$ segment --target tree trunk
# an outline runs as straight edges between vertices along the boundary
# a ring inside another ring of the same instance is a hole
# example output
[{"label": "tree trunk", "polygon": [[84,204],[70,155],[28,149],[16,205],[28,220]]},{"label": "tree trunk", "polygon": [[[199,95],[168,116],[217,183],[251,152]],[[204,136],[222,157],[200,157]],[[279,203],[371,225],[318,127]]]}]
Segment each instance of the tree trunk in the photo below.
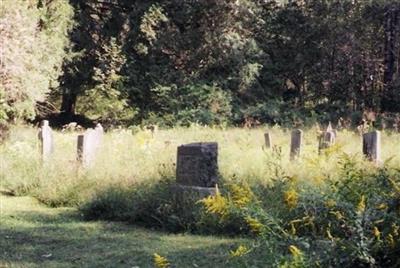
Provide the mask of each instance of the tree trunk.
[{"label": "tree trunk", "polygon": [[396,6],[391,5],[387,9],[385,13],[385,20],[384,24],[385,36],[385,58],[384,63],[385,67],[384,76],[384,82],[386,86],[389,86],[393,80],[394,70],[395,66],[396,58],[395,50],[398,37],[397,28],[399,22],[400,8]]},{"label": "tree trunk", "polygon": [[384,30],[385,34],[384,69],[384,78],[383,76],[384,88],[381,106],[384,110],[389,111],[398,111],[398,101],[396,97],[399,94],[393,91],[396,89],[392,86],[395,79],[396,69],[396,62],[400,59],[397,59],[396,51],[400,37],[398,32],[400,27],[400,6],[398,3],[394,3],[387,6],[385,10]]},{"label": "tree trunk", "polygon": [[71,93],[68,89],[63,91],[61,109],[61,113],[68,117],[73,117],[75,114],[75,106],[77,98],[77,95],[73,93]]}]

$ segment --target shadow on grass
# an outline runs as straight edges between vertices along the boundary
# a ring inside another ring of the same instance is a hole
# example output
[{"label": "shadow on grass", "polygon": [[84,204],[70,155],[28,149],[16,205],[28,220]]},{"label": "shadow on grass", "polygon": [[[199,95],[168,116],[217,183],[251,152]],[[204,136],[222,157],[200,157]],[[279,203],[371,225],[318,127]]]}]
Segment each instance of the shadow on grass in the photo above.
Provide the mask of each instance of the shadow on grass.
[{"label": "shadow on grass", "polygon": [[[74,210],[63,211],[65,210],[43,208],[39,211],[7,211],[1,216],[0,235],[0,266],[22,267],[153,267],[153,254],[157,253],[168,258],[175,267],[208,267],[213,266],[224,267],[233,266],[227,262],[229,250],[244,240],[199,236],[170,234],[131,226],[118,222],[111,223],[102,221],[90,222],[81,221],[81,216]],[[15,201],[18,204],[18,197],[14,197]]]}]

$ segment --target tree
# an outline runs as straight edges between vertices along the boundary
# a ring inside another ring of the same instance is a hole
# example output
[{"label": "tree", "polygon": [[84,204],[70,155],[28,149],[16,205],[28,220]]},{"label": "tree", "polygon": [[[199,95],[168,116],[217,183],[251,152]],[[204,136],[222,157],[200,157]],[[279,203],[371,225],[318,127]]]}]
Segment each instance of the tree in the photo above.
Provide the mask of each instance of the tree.
[{"label": "tree", "polygon": [[2,55],[0,64],[1,68],[0,77],[0,123],[4,124],[13,120],[31,118],[35,115],[35,101],[44,101],[47,93],[58,86],[58,78],[61,73],[61,67],[69,42],[67,34],[72,25],[73,11],[67,0],[41,1],[3,0],[0,12],[0,40]]}]

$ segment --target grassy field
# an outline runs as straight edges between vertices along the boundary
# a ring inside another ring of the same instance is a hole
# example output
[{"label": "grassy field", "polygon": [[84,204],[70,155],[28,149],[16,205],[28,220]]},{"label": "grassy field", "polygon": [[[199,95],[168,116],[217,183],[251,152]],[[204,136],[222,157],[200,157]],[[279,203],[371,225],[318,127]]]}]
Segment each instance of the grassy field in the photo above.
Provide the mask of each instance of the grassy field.
[{"label": "grassy field", "polygon": [[[189,128],[180,128],[159,131],[153,136],[147,131],[116,130],[106,134],[94,165],[88,170],[79,169],[75,162],[77,133],[68,133],[54,132],[55,151],[51,161],[42,167],[40,161],[36,128],[18,127],[13,129],[9,140],[0,147],[0,160],[2,167],[1,179],[3,187],[17,194],[29,194],[52,206],[65,205],[77,205],[89,199],[98,192],[115,184],[131,185],[143,181],[157,181],[162,178],[175,176],[176,148],[181,144],[199,141],[217,141],[219,145],[219,166],[223,181],[243,181],[253,184],[268,184],[275,175],[273,164],[279,163],[284,169],[285,174],[309,182],[319,183],[322,178],[337,178],[339,168],[338,161],[345,153],[361,161],[362,157],[361,137],[357,134],[346,130],[339,132],[337,144],[329,153],[328,157],[318,155],[317,129],[306,130],[301,160],[289,163],[290,131],[278,128],[266,129],[224,129],[193,126]],[[382,151],[383,159],[389,159],[393,165],[400,166],[397,144],[400,135],[386,132],[382,135]],[[273,143],[280,152],[278,159],[271,151],[263,150],[264,131],[271,131]]]},{"label": "grassy field", "polygon": [[[106,133],[93,165],[85,170],[76,164],[76,147],[77,133],[54,132],[55,150],[49,163],[41,163],[38,147],[37,129],[19,125],[12,129],[8,140],[0,145],[1,189],[16,197],[2,196],[1,232],[4,239],[0,242],[4,264],[12,266],[43,266],[152,267],[154,252],[166,257],[174,267],[277,267],[284,268],[317,267],[398,267],[400,246],[400,158],[398,154],[400,133],[382,132],[382,165],[376,165],[363,158],[361,135],[349,130],[339,130],[336,145],[318,154],[319,129],[315,128],[305,130],[301,157],[295,161],[289,161],[290,131],[279,127],[251,129],[202,127],[194,125],[189,128],[177,128],[152,132],[136,129],[112,130]],[[175,199],[173,190],[177,145],[200,141],[217,141],[219,146],[220,193],[203,201]],[[273,150],[265,150],[263,134],[267,131],[272,135]],[[228,235],[236,238],[212,238],[209,234]],[[175,234],[170,232],[199,234],[203,236]],[[104,220],[88,222],[87,219]]]},{"label": "grassy field", "polygon": [[[0,199],[1,218],[0,231],[0,267],[153,267],[153,254],[157,253],[168,258],[174,267],[240,267],[240,263],[229,261],[229,253],[237,244],[248,243],[246,239],[239,239],[179,234],[170,234],[138,227],[116,222],[112,223],[103,221],[87,222],[83,221],[75,208],[49,208],[39,204],[36,200],[30,197],[12,197],[1,194]],[[254,265],[258,261],[253,261]]]}]

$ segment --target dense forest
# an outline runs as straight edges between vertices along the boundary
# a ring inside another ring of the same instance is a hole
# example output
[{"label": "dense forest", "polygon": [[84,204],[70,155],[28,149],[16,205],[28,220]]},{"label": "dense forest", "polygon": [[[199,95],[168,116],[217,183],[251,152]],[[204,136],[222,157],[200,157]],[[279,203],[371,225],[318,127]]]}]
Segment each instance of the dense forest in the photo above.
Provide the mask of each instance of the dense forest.
[{"label": "dense forest", "polygon": [[0,76],[0,121],[3,126],[13,122],[53,116],[63,123],[81,118],[87,118],[109,124],[157,124],[161,126],[187,125],[194,122],[210,125],[255,125],[263,123],[286,125],[299,125],[330,120],[336,122],[340,118],[355,125],[365,116],[379,125],[385,124],[389,127],[397,124],[400,107],[400,2],[379,0],[334,0],[330,1],[314,0],[271,1],[267,0],[163,0],[153,1],[107,0],[86,1],[72,0],[3,0],[0,16],[1,71]]}]

